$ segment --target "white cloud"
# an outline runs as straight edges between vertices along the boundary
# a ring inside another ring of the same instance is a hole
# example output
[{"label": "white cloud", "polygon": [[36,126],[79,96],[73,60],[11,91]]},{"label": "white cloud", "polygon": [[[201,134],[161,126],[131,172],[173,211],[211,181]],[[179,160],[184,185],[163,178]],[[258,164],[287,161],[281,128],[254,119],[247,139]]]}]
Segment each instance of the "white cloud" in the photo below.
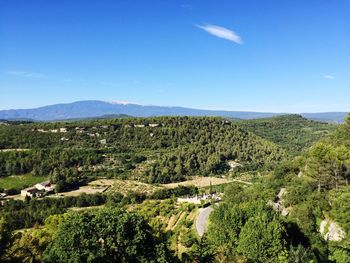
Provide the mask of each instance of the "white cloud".
[{"label": "white cloud", "polygon": [[335,79],[335,77],[331,75],[326,74],[325,76],[324,74],[324,78],[329,79]]},{"label": "white cloud", "polygon": [[32,78],[48,78],[48,76],[44,74],[40,73],[27,72],[23,71],[10,71],[6,73],[8,73],[8,74],[16,76]]},{"label": "white cloud", "polygon": [[214,25],[208,24],[204,25],[196,25],[197,27],[202,29],[210,34],[214,35],[214,36],[228,40],[234,42],[238,44],[242,44],[243,42],[240,36],[238,35],[233,31],[226,28]]}]

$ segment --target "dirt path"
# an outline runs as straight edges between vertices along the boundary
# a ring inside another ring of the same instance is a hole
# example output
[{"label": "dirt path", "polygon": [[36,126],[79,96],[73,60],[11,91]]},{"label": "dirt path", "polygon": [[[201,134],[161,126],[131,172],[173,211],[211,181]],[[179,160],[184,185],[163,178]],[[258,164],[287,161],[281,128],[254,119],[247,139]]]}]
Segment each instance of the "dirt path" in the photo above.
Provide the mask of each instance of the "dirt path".
[{"label": "dirt path", "polygon": [[253,183],[241,180],[236,179],[232,179],[231,182],[237,182],[249,185],[252,185]]},{"label": "dirt path", "polygon": [[202,187],[206,187],[212,185],[217,185],[229,183],[231,182],[229,179],[216,177],[193,177],[189,180],[188,180],[181,182],[175,183],[163,184],[161,185],[167,188],[175,188],[179,186],[188,186],[193,185],[200,188]]}]

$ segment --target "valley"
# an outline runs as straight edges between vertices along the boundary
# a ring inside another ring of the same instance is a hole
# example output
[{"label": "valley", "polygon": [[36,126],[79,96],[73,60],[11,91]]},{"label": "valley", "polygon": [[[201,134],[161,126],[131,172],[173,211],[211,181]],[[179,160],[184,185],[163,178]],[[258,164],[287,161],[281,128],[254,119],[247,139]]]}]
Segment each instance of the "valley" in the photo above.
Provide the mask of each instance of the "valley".
[{"label": "valley", "polygon": [[[260,262],[254,255],[244,242],[247,234],[252,241],[251,230],[259,236],[271,228],[278,229],[261,244],[267,248],[274,244],[277,252],[271,252],[266,258],[278,258],[284,253],[295,253],[299,248],[311,259],[321,260],[326,255],[317,247],[321,246],[331,255],[343,250],[346,246],[347,234],[338,240],[339,244],[327,243],[317,231],[321,221],[327,219],[338,223],[337,228],[348,233],[347,211],[335,212],[343,208],[330,206],[322,199],[343,204],[347,199],[350,154],[349,147],[348,124],[337,125],[311,121],[295,114],[255,120],[233,120],[216,117],[170,117],[98,119],[58,122],[15,122],[0,126],[0,170],[1,216],[11,232],[20,230],[8,249],[16,249],[15,257],[21,259],[28,256],[40,261],[50,253],[50,243],[58,239],[52,235],[57,232],[50,228],[71,227],[60,222],[68,222],[78,216],[89,217],[104,217],[111,213],[140,217],[152,232],[156,242],[163,245],[157,257],[167,258],[167,262],[193,262],[207,256],[212,259],[238,260],[251,258],[255,262]],[[28,194],[24,191],[47,181],[50,190]],[[41,251],[34,243],[22,243],[29,239],[34,241],[39,233],[43,236]],[[269,204],[278,202],[289,212],[284,214]],[[30,256],[24,252],[35,248],[39,250]],[[276,198],[282,187],[286,189],[282,197]],[[284,231],[289,234],[288,238],[284,238]]]}]

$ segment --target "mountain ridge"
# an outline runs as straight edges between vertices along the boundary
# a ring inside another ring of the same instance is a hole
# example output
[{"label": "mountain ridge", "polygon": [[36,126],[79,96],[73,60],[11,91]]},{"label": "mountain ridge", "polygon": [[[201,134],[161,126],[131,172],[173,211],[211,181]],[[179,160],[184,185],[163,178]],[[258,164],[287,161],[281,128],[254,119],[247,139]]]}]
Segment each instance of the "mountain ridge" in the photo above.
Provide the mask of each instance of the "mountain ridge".
[{"label": "mountain ridge", "polygon": [[[236,111],[199,109],[175,106],[166,106],[142,105],[131,103],[114,101],[110,102],[95,100],[86,100],[69,103],[62,103],[44,106],[28,109],[18,109],[0,110],[0,119],[11,120],[24,119],[28,119],[36,121],[51,121],[72,119],[87,118],[101,117],[105,115],[127,115],[137,117],[172,116],[216,116],[240,119],[255,119],[272,117],[286,114],[284,113],[261,112],[249,111]],[[322,112],[320,113],[301,113],[302,117],[312,120],[336,123],[342,123],[347,112]]]}]

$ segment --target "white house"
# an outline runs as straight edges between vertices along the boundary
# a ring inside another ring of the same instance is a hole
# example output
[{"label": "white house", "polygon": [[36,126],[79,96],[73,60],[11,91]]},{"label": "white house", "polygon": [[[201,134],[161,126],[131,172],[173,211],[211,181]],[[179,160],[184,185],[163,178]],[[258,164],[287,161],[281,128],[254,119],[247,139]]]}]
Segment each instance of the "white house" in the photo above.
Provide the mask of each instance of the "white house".
[{"label": "white house", "polygon": [[25,196],[34,197],[41,197],[45,195],[47,193],[53,192],[54,190],[54,186],[48,181],[44,181],[46,182],[39,183],[31,187],[27,188],[21,190],[21,196],[27,197]]},{"label": "white house", "polygon": [[179,198],[176,200],[180,203],[186,202],[196,204],[201,204],[202,201],[210,200],[214,200],[215,202],[219,202],[221,201],[221,197],[217,194],[213,193],[215,194],[210,194],[198,195],[184,198]]},{"label": "white house", "polygon": [[51,192],[55,189],[54,188],[50,182],[51,181],[44,181],[46,182],[39,183],[34,186],[37,190],[44,190],[46,192]]}]

